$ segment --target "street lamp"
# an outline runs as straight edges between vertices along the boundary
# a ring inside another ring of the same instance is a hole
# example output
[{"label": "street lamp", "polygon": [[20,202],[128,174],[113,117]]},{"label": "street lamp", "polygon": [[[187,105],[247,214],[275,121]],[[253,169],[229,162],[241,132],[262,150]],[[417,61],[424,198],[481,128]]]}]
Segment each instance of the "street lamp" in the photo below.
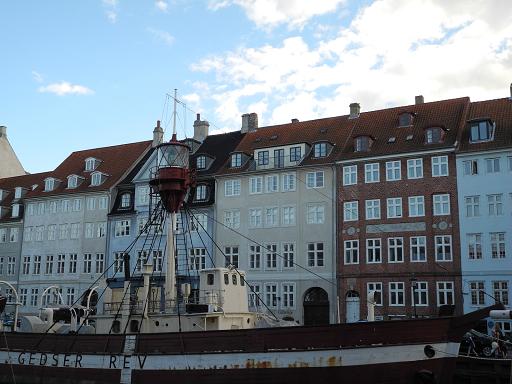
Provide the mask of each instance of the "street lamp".
[{"label": "street lamp", "polygon": [[414,275],[413,277],[410,278],[411,286],[412,284],[413,296],[413,302],[414,318],[417,318],[416,303],[417,299],[416,295],[417,281],[417,277],[416,279]]}]

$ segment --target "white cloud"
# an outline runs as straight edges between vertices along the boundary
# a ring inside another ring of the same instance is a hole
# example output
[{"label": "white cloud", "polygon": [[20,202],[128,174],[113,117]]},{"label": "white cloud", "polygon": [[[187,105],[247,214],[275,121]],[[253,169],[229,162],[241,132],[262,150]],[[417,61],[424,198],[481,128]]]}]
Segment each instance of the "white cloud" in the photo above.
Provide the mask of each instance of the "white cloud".
[{"label": "white cloud", "polygon": [[159,30],[152,28],[147,28],[147,31],[151,33],[154,37],[161,41],[165,44],[170,46],[171,45],[172,45],[175,39],[172,35],[165,31]]},{"label": "white cloud", "polygon": [[105,8],[105,14],[108,20],[113,24],[117,22],[117,16],[118,0],[102,0],[103,7]]},{"label": "white cloud", "polygon": [[336,10],[339,5],[343,4],[346,0],[243,0],[209,0],[209,8],[216,10],[230,6],[235,5],[242,7],[249,19],[255,23],[258,27],[271,28],[280,24],[287,24],[292,27],[302,27],[307,21],[316,16],[322,15]]},{"label": "white cloud", "polygon": [[[203,97],[203,103],[209,99],[216,103],[216,117],[223,123],[238,129],[240,114],[259,108],[261,112],[260,121],[264,124],[285,122],[294,117],[304,119],[347,114],[350,102],[360,102],[363,110],[414,103],[414,95],[424,94],[427,101],[469,95],[473,100],[507,96],[512,62],[512,13],[506,10],[507,0],[499,0],[491,4],[484,1],[467,2],[460,0],[448,2],[437,0],[379,0],[362,9],[347,28],[338,28],[338,33],[334,38],[310,42],[301,36],[285,38],[280,44],[255,47],[242,47],[237,50],[206,58],[190,66],[192,70],[215,74],[215,82],[210,84],[211,92]],[[216,2],[217,6],[226,6],[243,0],[227,0],[223,2]]]},{"label": "white cloud", "polygon": [[37,71],[33,70],[32,73],[33,79],[38,83],[42,83],[44,80],[43,76],[39,73]]},{"label": "white cloud", "polygon": [[167,2],[162,0],[159,0],[155,2],[155,7],[159,10],[163,12],[167,12],[168,8],[168,4]]},{"label": "white cloud", "polygon": [[80,85],[75,85],[68,82],[63,81],[59,83],[54,83],[44,86],[39,87],[38,90],[41,93],[51,93],[55,94],[59,96],[70,95],[89,95],[94,93],[94,91],[87,87]]}]

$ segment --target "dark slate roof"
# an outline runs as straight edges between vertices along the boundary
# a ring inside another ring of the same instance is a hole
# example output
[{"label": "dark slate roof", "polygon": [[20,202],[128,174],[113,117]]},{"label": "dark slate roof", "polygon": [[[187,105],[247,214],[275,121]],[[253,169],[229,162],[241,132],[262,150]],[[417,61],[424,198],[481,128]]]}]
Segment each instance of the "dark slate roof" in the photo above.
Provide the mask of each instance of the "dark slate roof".
[{"label": "dark slate roof", "polygon": [[[475,102],[470,103],[469,113],[465,122],[460,145],[460,152],[480,151],[512,147],[512,100],[509,98],[504,98],[500,99],[490,100]],[[496,124],[494,135],[494,140],[485,142],[474,143],[470,143],[470,121],[479,120],[489,119]]]},{"label": "dark slate roof", "polygon": [[[134,164],[138,160],[151,148],[152,141],[139,142],[114,146],[77,151],[68,156],[57,168],[46,177],[53,177],[61,181],[58,186],[52,191],[44,192],[44,182],[35,190],[28,193],[27,198],[57,195],[69,193],[78,193],[109,190]],[[85,170],[85,158],[93,157],[102,161],[94,171],[98,171],[108,175],[105,181],[99,186],[90,186],[91,180],[91,172]],[[85,178],[77,188],[71,189],[67,189],[67,177],[70,175],[75,175]]]},{"label": "dark slate roof", "polygon": [[[358,118],[353,119],[354,123],[353,129],[340,157],[340,160],[352,159],[411,152],[433,149],[441,149],[455,146],[466,115],[469,107],[469,97],[459,98],[405,106],[367,112],[362,112]],[[430,144],[425,144],[425,128],[440,127],[445,130],[445,136],[442,143]],[[354,139],[359,136],[371,136],[374,140],[369,151],[354,152]],[[413,125],[399,128],[399,115],[405,112],[414,114]],[[394,143],[387,142],[391,137],[395,138]],[[411,139],[407,140],[409,135],[413,135]]]}]

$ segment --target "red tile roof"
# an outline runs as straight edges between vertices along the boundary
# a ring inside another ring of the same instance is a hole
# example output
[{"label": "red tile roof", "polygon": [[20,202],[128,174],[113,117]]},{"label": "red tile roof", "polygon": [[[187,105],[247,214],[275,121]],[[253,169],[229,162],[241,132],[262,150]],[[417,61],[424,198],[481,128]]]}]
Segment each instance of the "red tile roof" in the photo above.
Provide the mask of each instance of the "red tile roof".
[{"label": "red tile roof", "polygon": [[[467,121],[464,121],[464,128],[461,139],[460,152],[478,151],[496,149],[508,147],[512,147],[512,100],[509,98],[503,98],[501,99],[489,100],[485,101],[473,102],[470,105],[469,113],[467,117]],[[470,126],[469,121],[478,119],[489,119],[496,124],[493,141],[474,143],[470,143]]]},{"label": "red tile roof", "polygon": [[[125,174],[144,153],[150,149],[152,141],[139,142],[107,147],[91,149],[73,152],[52,172],[45,177],[53,177],[61,181],[57,187],[52,191],[44,192],[44,182],[42,182],[39,188],[27,194],[27,197],[31,198],[71,193],[79,193],[97,191],[104,191],[109,189],[119,181],[121,177]],[[91,157],[95,158],[101,161],[97,167],[93,172],[98,171],[108,175],[105,181],[99,186],[90,186],[91,180],[91,172],[85,170],[85,159]],[[84,178],[78,187],[73,189],[67,189],[67,177],[70,175],[76,175]]]}]

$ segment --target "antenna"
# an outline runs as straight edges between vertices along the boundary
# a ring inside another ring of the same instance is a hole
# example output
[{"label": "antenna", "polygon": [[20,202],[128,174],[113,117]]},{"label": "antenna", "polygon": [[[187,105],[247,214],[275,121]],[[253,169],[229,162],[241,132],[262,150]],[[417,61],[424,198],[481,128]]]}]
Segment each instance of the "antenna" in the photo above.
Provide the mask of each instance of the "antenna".
[{"label": "antenna", "polygon": [[177,109],[177,90],[175,87],[174,92],[174,96],[173,101],[174,99],[173,106],[173,137],[176,137],[176,127]]}]

